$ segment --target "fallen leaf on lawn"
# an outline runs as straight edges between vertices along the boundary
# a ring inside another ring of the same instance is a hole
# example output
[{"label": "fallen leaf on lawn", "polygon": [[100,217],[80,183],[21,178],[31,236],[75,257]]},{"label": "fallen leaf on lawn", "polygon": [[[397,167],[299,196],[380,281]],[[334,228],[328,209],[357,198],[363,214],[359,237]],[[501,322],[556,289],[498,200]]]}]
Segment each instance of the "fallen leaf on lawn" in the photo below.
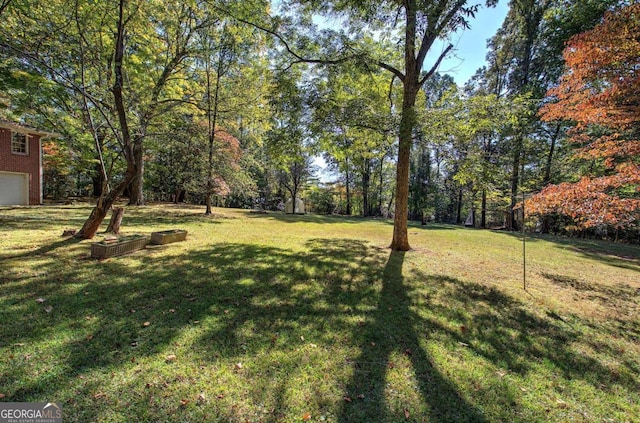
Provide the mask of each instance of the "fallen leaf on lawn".
[{"label": "fallen leaf on lawn", "polygon": [[465,333],[467,330],[466,326],[462,325],[460,327],[460,331],[463,333]]},{"label": "fallen leaf on lawn", "polygon": [[176,360],[177,358],[178,357],[174,354],[171,354],[167,356],[166,359],[167,362],[172,362]]},{"label": "fallen leaf on lawn", "polygon": [[130,309],[130,311],[129,309],[130,313],[134,313],[137,311],[134,309]]},{"label": "fallen leaf on lawn", "polygon": [[411,356],[413,353],[411,349],[406,349],[404,354],[407,356]]},{"label": "fallen leaf on lawn", "polygon": [[206,397],[204,393],[200,393],[197,398],[198,402],[204,402],[206,401]]},{"label": "fallen leaf on lawn", "polygon": [[312,343],[309,343],[309,346],[312,348],[317,348],[317,345]]},{"label": "fallen leaf on lawn", "polygon": [[218,394],[217,397],[217,399],[224,399],[225,395],[224,397],[224,394]]},{"label": "fallen leaf on lawn", "polygon": [[365,397],[365,395],[364,394],[360,394],[356,397],[359,399],[364,399]]},{"label": "fallen leaf on lawn", "polygon": [[44,308],[44,311],[47,313],[52,313],[50,312],[54,309],[53,308],[52,306],[48,306]]},{"label": "fallen leaf on lawn", "polygon": [[187,405],[189,402],[189,400],[185,399],[181,399],[180,402],[181,406],[183,406],[183,407]]},{"label": "fallen leaf on lawn", "polygon": [[132,341],[130,345],[133,347],[137,347],[138,346],[138,342],[134,341],[133,343]]},{"label": "fallen leaf on lawn", "polygon": [[144,322],[142,326],[145,327],[147,327],[151,325],[152,324],[148,321]]},{"label": "fallen leaf on lawn", "polygon": [[242,363],[236,363],[234,367],[235,367],[236,370],[241,370],[243,367]]},{"label": "fallen leaf on lawn", "polygon": [[106,398],[104,397],[108,396],[106,394],[102,392],[99,392],[93,395],[94,399]]},{"label": "fallen leaf on lawn", "polygon": [[302,420],[305,421],[307,421],[311,419],[311,415],[310,413],[306,413],[302,416]]},{"label": "fallen leaf on lawn", "polygon": [[376,343],[375,342],[371,342],[371,347],[375,347],[376,345]]},{"label": "fallen leaf on lawn", "polygon": [[352,398],[351,398],[348,396],[344,396],[343,398],[345,402],[351,403],[352,402]]},{"label": "fallen leaf on lawn", "polygon": [[405,408],[404,411],[405,418],[408,419],[410,418],[410,414],[408,410],[408,409]]},{"label": "fallen leaf on lawn", "polygon": [[35,301],[38,303],[43,303],[47,300],[42,298],[37,298]]},{"label": "fallen leaf on lawn", "polygon": [[170,309],[169,312],[171,313],[175,313],[175,309]]},{"label": "fallen leaf on lawn", "polygon": [[89,341],[92,339],[93,339],[94,335],[92,334],[90,334],[86,336],[86,340]]}]

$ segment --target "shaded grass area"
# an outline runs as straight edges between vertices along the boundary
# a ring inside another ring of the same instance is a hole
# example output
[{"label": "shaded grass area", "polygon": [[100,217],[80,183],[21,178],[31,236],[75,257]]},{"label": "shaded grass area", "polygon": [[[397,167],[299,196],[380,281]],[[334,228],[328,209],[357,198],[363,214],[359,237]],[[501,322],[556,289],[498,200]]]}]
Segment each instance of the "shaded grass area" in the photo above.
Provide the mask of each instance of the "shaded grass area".
[{"label": "shaded grass area", "polygon": [[[390,226],[384,222],[307,216],[252,216],[239,211],[220,211],[211,219],[199,215],[197,209],[161,206],[126,211],[124,226],[134,232],[149,232],[177,224],[189,231],[188,242],[158,247],[100,262],[88,258],[89,243],[58,238],[63,228],[82,219],[84,207],[59,212],[48,207],[44,221],[40,209],[0,211],[0,219],[11,227],[0,239],[0,391],[4,401],[63,401],[66,421],[207,421],[256,422],[307,421],[362,422],[635,421],[640,415],[640,367],[638,341],[638,249],[629,248],[621,259],[610,254],[608,243],[596,245],[608,259],[584,256],[562,240],[541,240],[531,247],[532,292],[518,291],[517,239],[504,234],[445,227],[411,228],[413,252],[391,253],[384,247],[390,238]],[[632,267],[622,268],[607,260],[621,260]],[[41,223],[27,229],[22,226],[26,220]]]}]

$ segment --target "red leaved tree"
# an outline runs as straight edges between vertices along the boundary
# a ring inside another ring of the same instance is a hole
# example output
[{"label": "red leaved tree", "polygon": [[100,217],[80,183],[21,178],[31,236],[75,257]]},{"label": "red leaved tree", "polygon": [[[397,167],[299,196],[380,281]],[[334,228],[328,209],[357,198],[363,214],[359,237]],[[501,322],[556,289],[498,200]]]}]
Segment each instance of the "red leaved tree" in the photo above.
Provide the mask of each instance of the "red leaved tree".
[{"label": "red leaved tree", "polygon": [[580,146],[576,153],[577,158],[589,160],[597,170],[585,175],[577,182],[549,186],[526,202],[529,214],[542,215],[556,213],[572,217],[578,228],[582,229],[602,225],[610,225],[618,229],[637,225],[640,220],[640,4],[635,4],[606,15],[602,23],[591,30],[573,37],[568,43],[564,53],[566,70],[558,86],[550,90],[549,94],[558,100],[543,107],[541,111],[542,119],[548,121],[561,120],[570,121],[576,124],[569,133],[570,140]]}]

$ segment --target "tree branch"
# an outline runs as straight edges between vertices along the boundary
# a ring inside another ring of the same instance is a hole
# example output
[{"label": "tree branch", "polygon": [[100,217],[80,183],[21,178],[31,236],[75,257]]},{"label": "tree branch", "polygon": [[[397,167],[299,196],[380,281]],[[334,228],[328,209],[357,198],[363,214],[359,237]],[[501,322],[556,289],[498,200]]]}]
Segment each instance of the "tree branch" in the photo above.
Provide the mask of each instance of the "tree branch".
[{"label": "tree branch", "polygon": [[2,0],[2,2],[0,4],[0,17],[4,11],[8,6],[11,1],[12,0]]},{"label": "tree branch", "polygon": [[442,61],[448,54],[453,48],[453,44],[449,44],[449,46],[443,51],[434,65],[425,75],[419,82],[419,86],[422,86],[436,71],[440,65]]},{"label": "tree branch", "polygon": [[405,79],[405,75],[399,70],[394,67],[383,62],[380,61],[376,64],[380,67],[390,72],[404,83]]},{"label": "tree branch", "polygon": [[[422,39],[418,54],[416,57],[416,63],[419,68],[418,71],[419,72],[429,51],[442,29],[442,25],[437,27],[437,20],[433,21],[429,18],[428,26]],[[447,1],[445,0],[441,0],[437,7],[436,12],[432,15],[439,17],[444,11]],[[447,23],[453,16],[444,19]],[[456,6],[451,10],[455,12],[459,6]],[[464,5],[464,0],[459,0],[459,4],[461,1]]]}]

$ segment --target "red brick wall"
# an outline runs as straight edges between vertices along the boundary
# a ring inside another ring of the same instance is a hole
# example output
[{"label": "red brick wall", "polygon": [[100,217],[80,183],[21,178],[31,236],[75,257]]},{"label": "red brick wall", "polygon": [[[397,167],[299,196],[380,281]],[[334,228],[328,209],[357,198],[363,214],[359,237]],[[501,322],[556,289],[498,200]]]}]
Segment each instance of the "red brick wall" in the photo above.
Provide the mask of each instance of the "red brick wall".
[{"label": "red brick wall", "polygon": [[11,131],[4,128],[0,128],[0,171],[16,172],[29,174],[29,205],[35,205],[40,204],[41,200],[40,191],[40,136],[34,135],[28,137],[29,147],[28,155],[20,155],[11,153]]}]

